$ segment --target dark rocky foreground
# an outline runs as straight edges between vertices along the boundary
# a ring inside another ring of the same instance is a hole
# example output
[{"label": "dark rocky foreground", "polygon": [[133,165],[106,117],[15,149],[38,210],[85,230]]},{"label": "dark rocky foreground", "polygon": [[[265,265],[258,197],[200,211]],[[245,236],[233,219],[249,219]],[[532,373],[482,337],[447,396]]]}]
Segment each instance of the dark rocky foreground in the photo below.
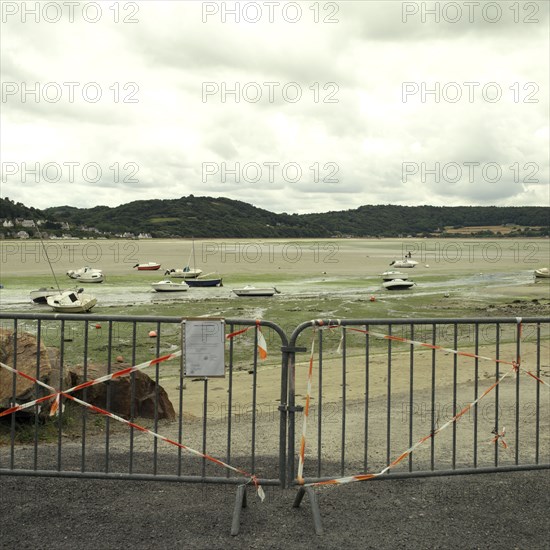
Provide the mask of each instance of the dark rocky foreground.
[{"label": "dark rocky foreground", "polygon": [[88,549],[101,550],[129,548],[140,549],[221,548],[371,548],[381,549],[412,548],[439,548],[470,549],[475,548],[548,549],[550,537],[550,470],[357,483],[318,492],[325,535],[315,535],[307,496],[299,509],[292,509],[296,489],[283,490],[267,487],[265,503],[260,503],[251,488],[248,494],[248,507],[242,511],[240,535],[232,537],[230,532],[235,495],[235,486],[100,480],[89,480],[0,476],[0,549]]}]

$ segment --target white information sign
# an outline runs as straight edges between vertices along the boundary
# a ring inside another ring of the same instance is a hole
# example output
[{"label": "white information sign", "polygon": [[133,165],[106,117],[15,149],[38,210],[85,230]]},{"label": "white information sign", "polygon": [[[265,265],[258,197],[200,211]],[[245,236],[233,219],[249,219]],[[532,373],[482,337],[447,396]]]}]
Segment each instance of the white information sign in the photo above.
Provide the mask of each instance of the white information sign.
[{"label": "white information sign", "polygon": [[224,349],[225,341],[224,319],[185,319],[184,324],[183,338],[184,364],[184,375],[196,377],[225,377]]}]

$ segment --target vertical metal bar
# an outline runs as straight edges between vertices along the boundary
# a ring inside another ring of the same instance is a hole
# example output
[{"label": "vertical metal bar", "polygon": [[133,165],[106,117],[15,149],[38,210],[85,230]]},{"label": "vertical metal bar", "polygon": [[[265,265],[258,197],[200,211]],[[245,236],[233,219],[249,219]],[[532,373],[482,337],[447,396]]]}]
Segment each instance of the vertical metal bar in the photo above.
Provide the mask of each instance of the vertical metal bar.
[{"label": "vertical metal bar", "polygon": [[[58,412],[58,430],[57,453],[57,470],[61,472],[62,464],[62,437],[63,415],[62,411],[63,409],[63,398],[60,396]],[[60,392],[63,388],[63,376],[64,354],[65,328],[65,321],[61,320],[60,347],[60,357],[59,380],[59,384],[58,388]]]},{"label": "vertical metal bar", "polygon": [[[185,346],[184,334],[185,326],[185,322],[183,322],[178,325],[180,330],[180,346],[181,354],[179,364],[179,393],[178,416],[178,443],[183,444],[183,424],[184,420],[183,411],[183,389],[185,384],[184,377]],[[177,453],[177,475],[181,477],[182,471],[181,472],[182,461],[182,448],[178,446]]]},{"label": "vertical metal bar", "polygon": [[[540,383],[536,382],[536,392],[535,396],[536,400],[535,419],[535,464],[539,464],[540,442]],[[540,380],[541,372],[541,359],[540,355],[541,341],[541,328],[540,323],[537,323],[536,355],[536,375]]]},{"label": "vertical metal bar", "polygon": [[[289,353],[288,370],[288,418],[288,440],[287,467],[288,477],[287,481],[289,485],[294,481],[295,477],[295,408],[295,368],[296,356],[295,352]],[[295,342],[293,340],[290,344],[295,346]]]},{"label": "vertical metal bar", "polygon": [[[14,470],[15,462],[15,425],[16,413],[12,413],[10,421],[10,469]],[[17,363],[18,351],[17,347],[18,333],[18,320],[14,318],[13,345],[13,366],[14,370],[17,370]],[[17,386],[16,374],[12,373],[12,398],[11,405],[16,406]]]},{"label": "vertical metal bar", "polygon": [[[232,414],[233,410],[232,406],[233,394],[233,369],[234,347],[234,343],[233,338],[229,338],[229,377],[228,386],[229,384],[228,393],[228,415],[227,438],[227,448],[226,461],[229,465],[231,462],[232,431]],[[235,325],[231,323],[229,326],[229,334],[233,333],[235,329]],[[228,469],[226,475],[228,478],[230,473]]]},{"label": "vertical metal bar", "polygon": [[[436,428],[435,406],[435,389],[436,367],[436,352],[435,348],[436,342],[436,326],[435,322],[432,326],[432,349],[431,372],[431,431],[434,432]],[[435,469],[435,438],[431,436],[430,445],[430,467],[432,471]]]},{"label": "vertical metal bar", "polygon": [[[34,408],[34,435],[33,458],[33,468],[35,471],[38,467],[38,441],[39,419],[39,407],[37,404]],[[37,331],[36,335],[37,347],[36,364],[35,377],[38,381],[40,379],[41,357],[41,320],[37,320]],[[39,386],[35,383],[35,399],[39,399]]]},{"label": "vertical metal bar", "polygon": [[369,334],[368,333],[369,327],[367,324],[365,327],[365,400],[364,434],[364,450],[363,471],[367,473],[368,465],[368,445],[369,423],[369,389],[370,350],[369,346],[370,346]]},{"label": "vertical metal bar", "polygon": [[252,423],[251,446],[251,467],[253,475],[255,472],[255,459],[256,437],[256,413],[257,391],[257,378],[258,356],[258,331],[257,328],[254,332],[254,347],[253,370],[252,404]]},{"label": "vertical metal bar", "polygon": [[[110,432],[110,418],[107,416],[105,420],[105,473],[109,473],[109,468]],[[111,362],[112,344],[112,335],[113,323],[110,319],[108,323],[108,332],[107,365],[107,374],[111,374],[111,370],[112,366]],[[106,384],[106,408],[110,413],[111,403],[111,383],[109,380]]]},{"label": "vertical metal bar", "polygon": [[[86,460],[87,428],[88,409],[85,407],[81,407],[82,411],[82,421],[81,444],[81,472],[86,471]],[[87,381],[88,373],[88,360],[89,338],[89,323],[86,319],[84,327],[84,339],[83,362],[83,373],[84,381]],[[83,401],[87,402],[87,396],[88,390],[84,387],[82,397]]]},{"label": "vertical metal bar", "polygon": [[[134,422],[136,415],[136,373],[132,372],[130,376],[130,413],[131,421]],[[135,432],[133,426],[130,426],[129,440],[129,473],[132,474],[134,467],[134,452]],[[136,350],[137,342],[137,325],[136,321],[132,321],[132,352],[131,356],[132,366],[137,364]]]},{"label": "vertical metal bar", "polygon": [[[392,340],[388,339],[387,362],[388,360],[387,369],[387,404],[386,427],[386,464],[390,464],[391,454],[391,439],[390,435],[391,425],[391,377],[392,355]],[[392,336],[392,326],[391,323],[388,327],[388,335]],[[387,473],[391,473],[390,469]]]},{"label": "vertical metal bar", "polygon": [[[207,429],[208,407],[208,378],[205,376],[203,386],[203,411],[202,434],[202,452],[204,456],[207,452]],[[201,474],[203,478],[206,476],[206,459],[203,455],[202,460],[202,467]]]},{"label": "vertical metal bar", "polygon": [[322,391],[323,387],[323,336],[322,338],[323,331],[319,330],[319,356],[318,387],[318,397],[317,410],[318,414],[317,423],[317,435],[318,439],[317,460],[317,476],[321,478],[322,472],[322,401],[323,395]]},{"label": "vertical metal bar", "polygon": [[[455,417],[457,413],[457,385],[458,363],[458,357],[456,353],[453,356],[453,417]],[[457,424],[455,420],[452,425],[452,469],[454,470],[456,467],[456,452],[457,430]],[[457,322],[454,323],[453,349],[458,350],[458,345]]]},{"label": "vertical metal bar", "polygon": [[[500,376],[499,369],[500,349],[500,324],[496,322],[496,334],[495,357],[496,358],[495,365],[495,382],[499,380]],[[495,388],[495,425],[494,429],[496,434],[498,434],[499,430],[500,406],[499,402],[500,392],[500,388],[498,383]],[[498,468],[499,448],[498,443],[494,445],[494,466]]]},{"label": "vertical metal bar", "polygon": [[279,431],[280,435],[279,446],[279,480],[282,489],[286,488],[286,454],[287,432],[287,405],[288,383],[288,351],[282,351],[281,378],[281,388],[279,413],[280,427]]},{"label": "vertical metal bar", "polygon": [[[516,392],[515,425],[515,465],[519,464],[519,436],[520,414],[520,374],[518,370],[516,374],[516,383],[515,388]],[[521,365],[521,347],[522,325],[519,321],[516,328],[516,360],[518,365]]]},{"label": "vertical metal bar", "polygon": [[[159,387],[160,383],[159,376],[159,363],[156,363],[155,368],[155,387],[154,410],[154,432],[158,434],[158,427],[159,417],[158,413],[159,397]],[[158,439],[154,437],[153,446],[153,474],[157,476],[158,468]],[[157,321],[156,330],[157,335],[156,342],[156,358],[160,357],[161,333],[161,323]]]},{"label": "vertical metal bar", "polygon": [[[474,326],[475,344],[475,354],[476,356],[474,362],[474,401],[478,399],[479,383],[479,360],[477,356],[479,355],[479,324],[476,322]],[[473,409],[474,418],[473,437],[473,467],[477,469],[478,461],[478,448],[477,444],[478,438],[478,404],[476,403]]]},{"label": "vertical metal bar", "polygon": [[[413,390],[414,378],[413,371],[414,373],[414,345],[410,345],[410,354],[409,377],[409,449],[413,444],[413,432],[414,416],[413,412],[414,402],[413,396],[414,394]],[[410,473],[413,469],[413,453],[410,453],[408,459],[408,467]],[[410,328],[410,339],[414,340],[415,336],[414,331],[414,324],[411,323]]]},{"label": "vertical metal bar", "polygon": [[346,404],[347,382],[346,371],[347,361],[346,338],[347,334],[345,326],[342,329],[342,424],[341,447],[341,475],[345,476],[345,470],[346,426]]}]

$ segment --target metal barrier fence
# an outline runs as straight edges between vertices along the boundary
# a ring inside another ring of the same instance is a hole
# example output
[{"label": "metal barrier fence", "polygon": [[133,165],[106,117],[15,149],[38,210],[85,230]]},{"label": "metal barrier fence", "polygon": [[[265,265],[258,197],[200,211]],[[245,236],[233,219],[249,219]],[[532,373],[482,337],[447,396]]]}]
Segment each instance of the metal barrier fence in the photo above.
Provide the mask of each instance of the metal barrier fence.
[{"label": "metal barrier fence", "polygon": [[[28,380],[0,366],[0,407],[13,406],[23,381],[30,385],[27,400],[62,391],[66,411],[51,421],[38,414],[41,407],[57,402],[51,398],[24,410],[0,418],[0,474],[217,483],[238,485],[232,532],[238,533],[240,508],[245,503],[246,485],[300,486],[295,505],[308,493],[318,534],[323,531],[313,489],[320,484],[411,477],[547,468],[550,448],[550,405],[548,393],[550,318],[317,320],[299,325],[289,338],[278,325],[266,321],[225,319],[225,378],[184,377],[182,318],[54,314],[0,314],[0,328],[4,329],[0,362],[17,370],[25,359],[35,369]],[[131,396],[116,409],[118,375],[123,368]],[[51,352],[36,349],[30,358],[24,334],[30,334]],[[57,379],[39,387],[32,379],[42,380],[53,364],[58,364]],[[102,406],[86,407],[89,396],[102,386]],[[268,357],[264,361],[259,355],[260,339],[267,341]],[[152,378],[151,386],[143,388],[142,370]],[[169,410],[161,385],[175,408]],[[106,381],[92,385],[90,381],[99,378]]]},{"label": "metal barrier fence", "polygon": [[[25,402],[63,390],[64,414],[47,420],[51,399],[0,418],[0,474],[217,483],[241,485],[252,482],[260,486],[284,486],[286,451],[286,352],[286,337],[279,327],[265,321],[225,319],[225,378],[183,377],[182,319],[173,317],[88,316],[65,314],[13,314],[1,313],[0,325],[3,329],[0,353],[0,406],[5,409],[23,401],[14,398],[28,387]],[[274,352],[261,364],[258,352],[259,330]],[[4,368],[23,369],[25,361],[32,364],[25,377]],[[112,375],[132,366],[138,366],[126,378]],[[276,400],[270,399],[273,386],[282,390]],[[128,385],[123,393],[116,385],[124,378]],[[240,486],[236,494],[241,504],[246,495]],[[89,381],[107,377],[107,381],[89,386]],[[240,506],[236,506],[235,524],[237,532]],[[95,406],[86,406],[93,394]],[[36,342],[29,357],[30,340]],[[153,380],[146,383],[141,371]],[[32,379],[48,381],[39,386]],[[59,365],[58,372],[50,369],[54,363]],[[47,403],[48,409],[38,413]]]}]

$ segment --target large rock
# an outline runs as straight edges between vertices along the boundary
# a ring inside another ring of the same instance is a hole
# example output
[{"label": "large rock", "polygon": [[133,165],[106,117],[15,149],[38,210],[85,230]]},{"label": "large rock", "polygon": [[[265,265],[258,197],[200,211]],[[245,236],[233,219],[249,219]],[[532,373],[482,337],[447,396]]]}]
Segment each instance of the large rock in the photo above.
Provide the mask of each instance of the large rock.
[{"label": "large rock", "polygon": [[[134,403],[134,417],[154,418],[157,387],[156,383],[145,373],[140,371],[131,374],[89,387],[73,394],[80,399],[118,415],[127,418],[132,417],[132,386],[131,379],[135,376]],[[175,410],[165,390],[159,384],[158,389],[158,418],[172,420],[176,418]],[[107,367],[103,365],[87,365],[87,380],[95,379],[107,374]],[[71,387],[85,382],[83,366],[70,367]],[[111,372],[127,368],[132,365],[120,363],[112,367]],[[109,406],[107,408],[108,391],[110,385]]]},{"label": "large rock", "polygon": [[[144,372],[139,371],[134,374],[115,379],[109,382],[88,387],[85,391],[75,392],[75,396],[95,406],[107,409],[107,389],[110,385],[109,411],[129,419],[132,415],[132,377],[135,377],[134,396],[134,417],[154,418],[157,384]],[[40,359],[39,380],[55,388],[60,388],[61,371],[58,351],[53,348],[46,348],[41,341],[39,350],[36,337],[30,333],[18,332],[16,346],[13,330],[0,328],[0,361],[13,368],[15,349],[17,353],[16,369],[33,378],[37,376],[38,356]],[[19,375],[14,377],[16,382],[15,401],[20,404],[34,400],[53,392],[36,384],[31,380]],[[12,407],[13,399],[13,374],[0,366],[0,410]],[[165,390],[158,385],[158,418],[172,420],[176,418],[175,410]],[[66,389],[84,382],[84,370],[82,366],[71,367],[65,365],[63,369],[63,382],[62,387]],[[87,380],[91,380],[107,374],[107,367],[103,365],[87,365]],[[41,415],[48,414],[53,400],[40,404]],[[118,363],[110,372],[131,366],[123,363]],[[35,409],[29,408],[25,414],[33,414]]]},{"label": "large rock", "polygon": [[[5,364],[23,373],[55,388],[60,387],[59,353],[54,349],[45,347],[41,341],[39,350],[36,337],[28,332],[18,332],[16,342],[13,330],[0,328],[0,361]],[[53,392],[22,376],[15,375],[15,401],[19,404],[37,399]],[[0,409],[5,409],[11,407],[13,402],[13,386],[14,374],[5,369],[0,367]],[[42,413],[49,412],[52,400],[39,405]],[[63,374],[64,388],[70,381],[70,375],[66,370]],[[28,413],[33,413],[33,409],[29,409]],[[37,374],[37,365],[39,365],[39,371]]]}]

